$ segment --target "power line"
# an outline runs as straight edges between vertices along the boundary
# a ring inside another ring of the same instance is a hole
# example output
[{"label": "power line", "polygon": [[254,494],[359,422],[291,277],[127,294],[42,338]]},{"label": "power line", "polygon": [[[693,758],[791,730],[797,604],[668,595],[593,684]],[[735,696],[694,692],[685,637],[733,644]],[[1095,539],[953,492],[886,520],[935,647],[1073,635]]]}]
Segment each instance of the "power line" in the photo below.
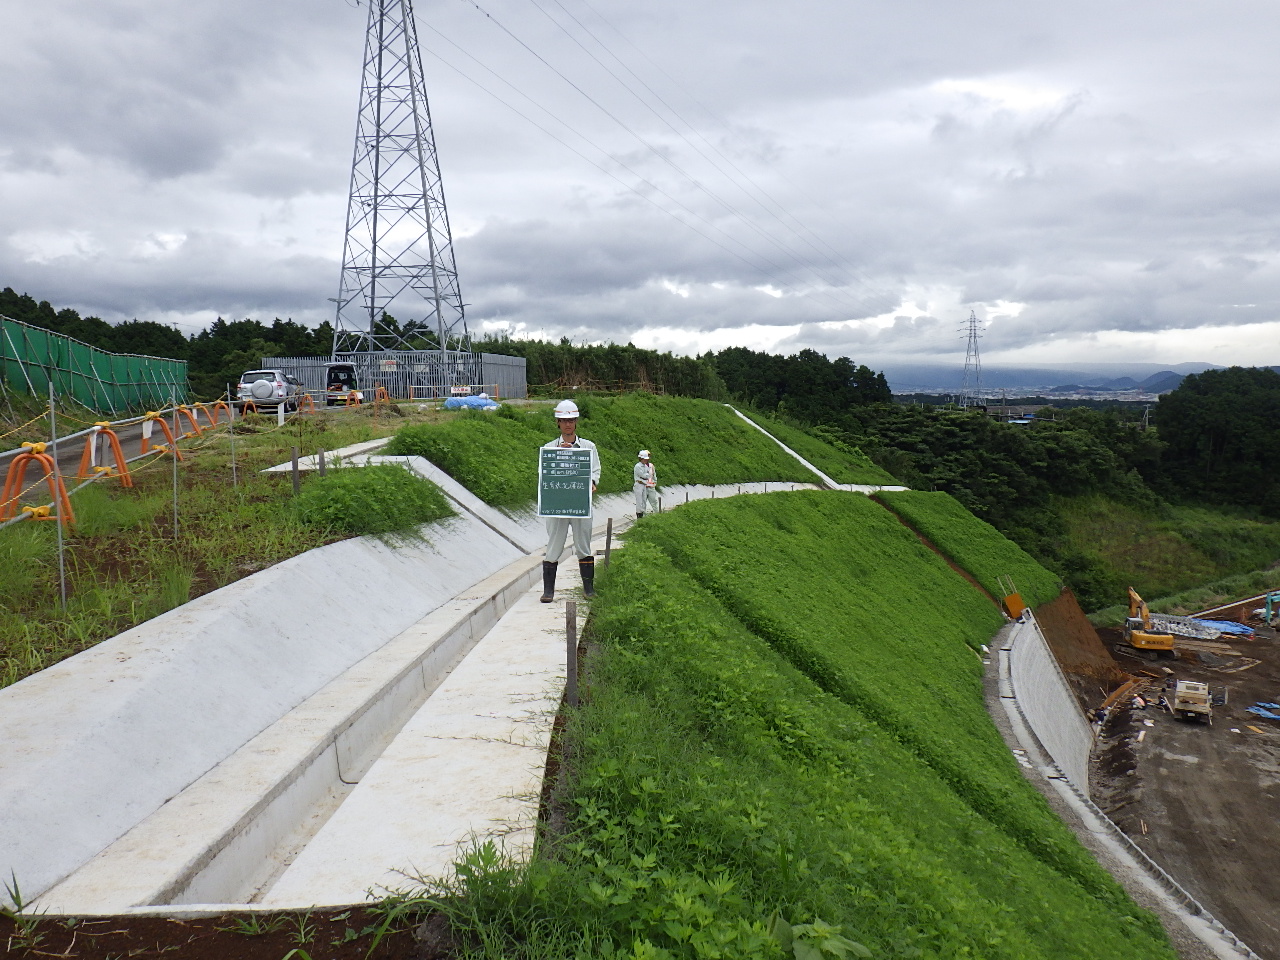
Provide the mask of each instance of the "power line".
[{"label": "power line", "polygon": [[[777,272],[782,273],[781,266],[748,246],[696,212],[623,161],[618,159],[519,88],[437,29],[428,25],[428,29],[501,82],[513,90],[574,135],[635,177],[644,185],[668,200],[685,213],[738,246],[749,255],[758,257]],[[427,50],[433,57],[547,135],[633,193],[735,258],[754,271],[762,270],[760,266],[681,218],[567,142],[498,94],[488,88],[434,50]],[[813,294],[800,289],[797,295],[813,300]]]},{"label": "power line", "polygon": [[[712,193],[695,178],[671,159],[575,81],[571,79],[474,0],[463,0],[496,26],[522,48],[609,118],[655,156],[671,167],[674,171],[733,215],[740,217],[726,201]],[[781,276],[785,276],[787,272],[783,267],[764,254],[757,251],[753,253],[770,266]],[[865,309],[866,304],[855,302],[837,286],[836,290],[842,293],[848,305]],[[829,291],[820,289],[819,294],[840,305],[840,299]],[[714,229],[720,230],[682,204],[682,208]],[[778,245],[776,239],[762,233],[765,238]],[[563,29],[556,21],[539,8],[541,12]],[[734,242],[746,249],[746,245],[735,239]],[[796,259],[786,248],[782,248],[784,252]],[[747,223],[754,229],[759,230],[758,226]],[[806,291],[801,295],[810,296]]]}]

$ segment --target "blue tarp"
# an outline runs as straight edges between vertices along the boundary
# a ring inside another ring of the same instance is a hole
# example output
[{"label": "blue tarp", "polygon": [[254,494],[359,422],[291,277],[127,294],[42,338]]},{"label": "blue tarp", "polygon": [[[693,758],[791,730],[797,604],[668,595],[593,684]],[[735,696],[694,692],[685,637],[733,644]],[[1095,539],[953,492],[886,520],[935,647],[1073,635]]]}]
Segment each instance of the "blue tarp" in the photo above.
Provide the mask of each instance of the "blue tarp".
[{"label": "blue tarp", "polygon": [[1280,713],[1276,713],[1258,706],[1246,707],[1246,711],[1261,717],[1280,720]]},{"label": "blue tarp", "polygon": [[1245,636],[1245,635],[1252,636],[1254,632],[1253,628],[1237,622],[1229,621],[1206,620],[1197,618],[1196,622],[1204,624],[1225,634]]},{"label": "blue tarp", "polygon": [[493,398],[477,396],[468,396],[466,397],[451,397],[444,402],[444,409],[464,409],[497,410],[499,405]]}]

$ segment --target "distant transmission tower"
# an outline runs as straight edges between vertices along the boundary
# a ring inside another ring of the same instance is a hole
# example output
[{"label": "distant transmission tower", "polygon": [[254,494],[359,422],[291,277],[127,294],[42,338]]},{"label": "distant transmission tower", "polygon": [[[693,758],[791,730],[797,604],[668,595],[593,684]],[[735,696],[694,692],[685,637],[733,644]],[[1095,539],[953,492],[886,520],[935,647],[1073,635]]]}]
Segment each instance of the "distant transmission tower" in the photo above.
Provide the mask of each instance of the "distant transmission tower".
[{"label": "distant transmission tower", "polygon": [[981,405],[981,365],[978,342],[981,337],[981,323],[971,309],[971,315],[964,326],[960,328],[962,332],[967,330],[967,347],[964,374],[959,400],[961,408]]},{"label": "distant transmission tower", "polygon": [[426,94],[411,0],[369,0],[369,13],[340,284],[337,305],[333,354],[435,347],[443,351],[471,351]]}]

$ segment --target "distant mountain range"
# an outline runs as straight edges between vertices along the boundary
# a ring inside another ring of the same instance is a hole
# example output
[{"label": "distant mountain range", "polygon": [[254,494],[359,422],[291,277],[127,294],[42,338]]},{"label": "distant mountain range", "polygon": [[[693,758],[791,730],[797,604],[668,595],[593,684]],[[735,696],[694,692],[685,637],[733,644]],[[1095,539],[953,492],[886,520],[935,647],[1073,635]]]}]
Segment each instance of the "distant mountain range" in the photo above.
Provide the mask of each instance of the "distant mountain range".
[{"label": "distant mountain range", "polygon": [[1076,393],[1085,391],[1108,392],[1126,392],[1133,391],[1158,394],[1171,391],[1176,388],[1186,376],[1166,369],[1139,381],[1131,377],[1122,377],[1114,379],[1092,379],[1073,384],[1061,385],[1049,389],[1051,393]]},{"label": "distant mountain range", "polygon": [[[1206,363],[1185,363],[1168,366],[1148,363],[1101,363],[1097,364],[1066,364],[1054,367],[1018,367],[995,365],[983,365],[981,381],[984,394],[1003,392],[1020,395],[1092,392],[1137,392],[1159,394],[1175,389],[1186,375],[1220,367]],[[868,365],[883,371],[894,393],[955,392],[963,387],[964,365],[886,363]]]}]

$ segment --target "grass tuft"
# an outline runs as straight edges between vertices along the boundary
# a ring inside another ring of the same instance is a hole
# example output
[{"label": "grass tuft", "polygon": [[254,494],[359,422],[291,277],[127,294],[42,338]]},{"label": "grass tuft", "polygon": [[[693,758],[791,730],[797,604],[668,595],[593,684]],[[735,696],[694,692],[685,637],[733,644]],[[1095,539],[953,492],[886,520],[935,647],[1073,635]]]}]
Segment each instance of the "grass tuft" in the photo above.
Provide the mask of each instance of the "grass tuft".
[{"label": "grass tuft", "polygon": [[303,523],[327,527],[352,535],[378,535],[407,531],[419,525],[453,515],[453,511],[438,487],[397,463],[334,470],[323,477],[311,475],[293,505]]}]

